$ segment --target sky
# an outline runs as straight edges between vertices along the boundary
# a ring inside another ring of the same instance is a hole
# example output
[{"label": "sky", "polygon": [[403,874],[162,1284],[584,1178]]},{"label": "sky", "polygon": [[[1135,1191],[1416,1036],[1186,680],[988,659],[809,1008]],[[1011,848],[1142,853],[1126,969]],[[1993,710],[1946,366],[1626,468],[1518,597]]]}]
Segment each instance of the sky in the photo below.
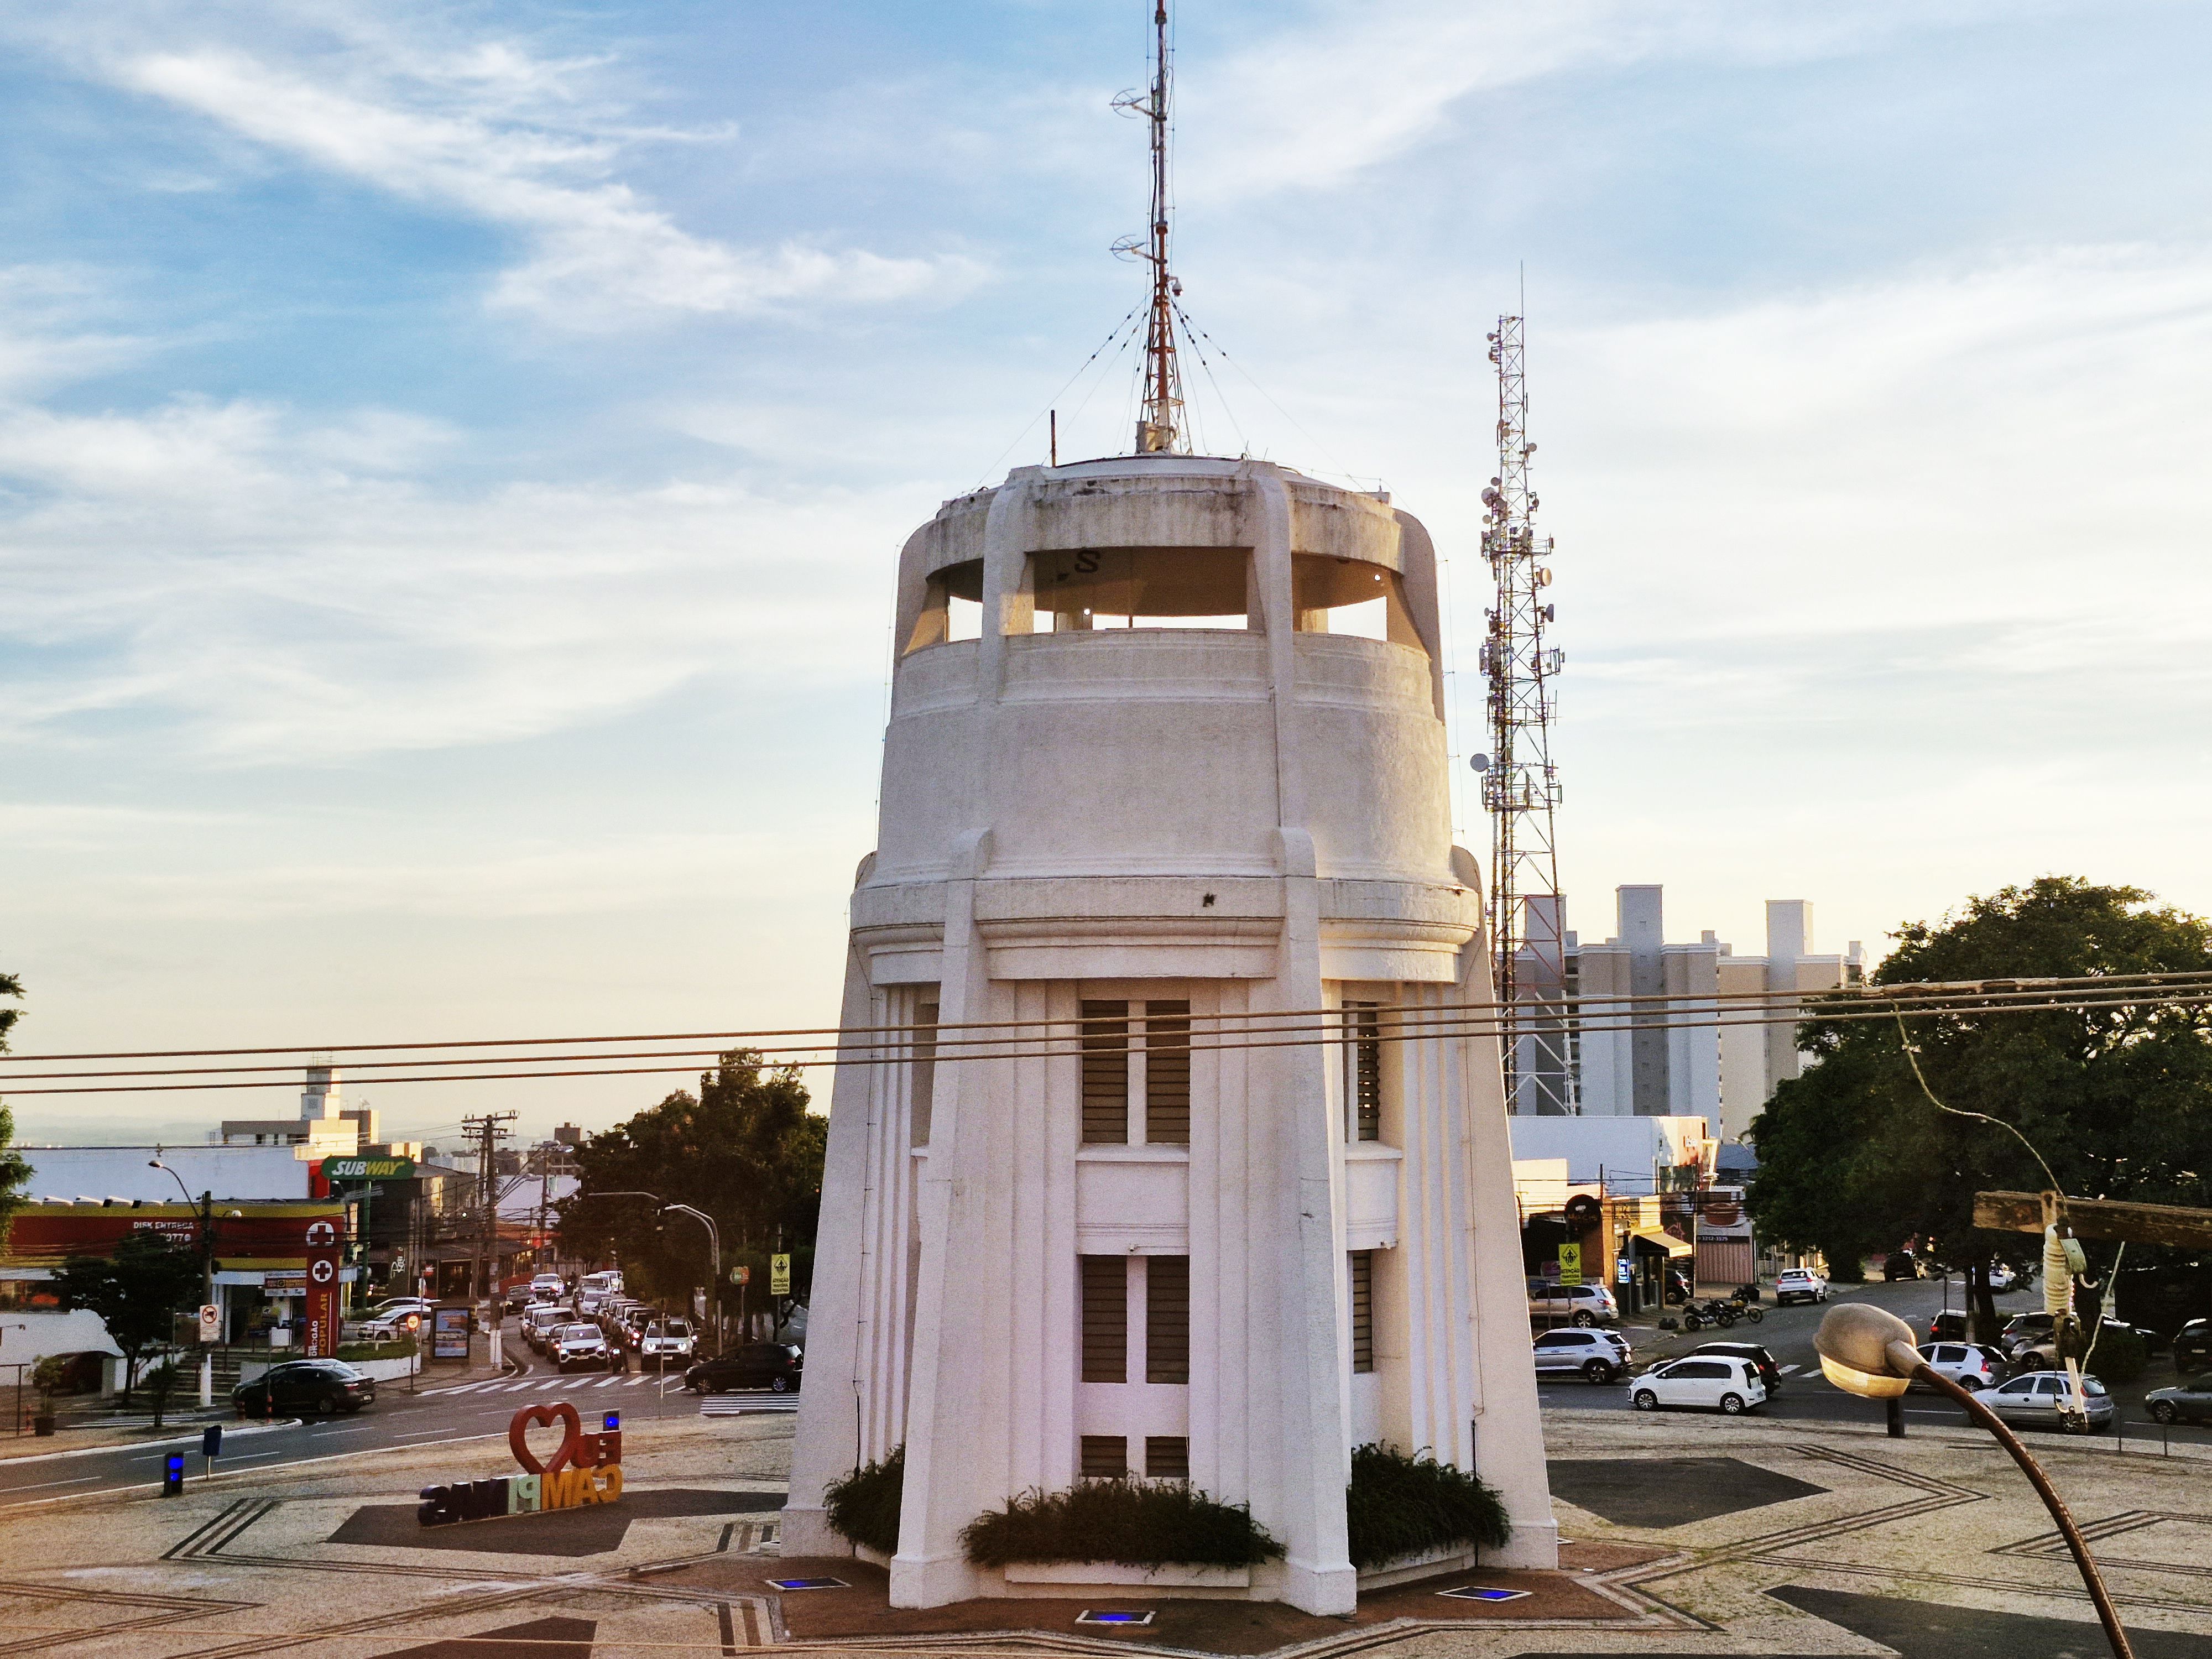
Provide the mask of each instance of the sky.
[{"label": "sky", "polygon": [[[872,837],[896,552],[941,501],[1042,457],[1050,406],[1067,456],[1127,449],[1128,357],[1092,354],[1141,295],[1143,273],[1108,250],[1145,222],[1144,131],[1109,101],[1146,78],[1144,0],[976,0],[963,5],[714,3],[0,4],[0,967],[24,981],[21,1054],[811,1026],[835,1021],[848,892]],[[2209,913],[2212,386],[2212,12],[2176,1],[1178,0],[1176,259],[1211,366],[1187,365],[1203,444],[1390,489],[1449,558],[1456,710],[1480,717],[1480,490],[1493,470],[1488,330],[1524,305],[1541,526],[1556,538],[1562,871],[1572,926],[1606,937],[1617,884],[1663,882],[1670,935],[1760,950],[1764,899],[1809,898],[1823,951],[2054,871],[2136,885]],[[564,1120],[604,1128],[674,1085],[640,1079],[348,1089],[395,1133],[449,1137],[465,1112],[515,1109],[526,1139]],[[222,1115],[289,1115],[289,1093],[13,1097],[24,1140],[199,1139]]]}]

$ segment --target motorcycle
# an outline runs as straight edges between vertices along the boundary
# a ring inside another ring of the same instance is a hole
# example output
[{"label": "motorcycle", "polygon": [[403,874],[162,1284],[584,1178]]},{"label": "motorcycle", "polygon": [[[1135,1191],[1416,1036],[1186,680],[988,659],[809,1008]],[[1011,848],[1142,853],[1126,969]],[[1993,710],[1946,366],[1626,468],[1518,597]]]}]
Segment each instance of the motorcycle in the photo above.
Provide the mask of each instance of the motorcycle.
[{"label": "motorcycle", "polygon": [[1731,1328],[1744,1310],[1733,1304],[1709,1298],[1702,1301],[1692,1300],[1686,1306],[1682,1319],[1683,1328],[1693,1332],[1701,1329],[1709,1322],[1724,1329]]}]

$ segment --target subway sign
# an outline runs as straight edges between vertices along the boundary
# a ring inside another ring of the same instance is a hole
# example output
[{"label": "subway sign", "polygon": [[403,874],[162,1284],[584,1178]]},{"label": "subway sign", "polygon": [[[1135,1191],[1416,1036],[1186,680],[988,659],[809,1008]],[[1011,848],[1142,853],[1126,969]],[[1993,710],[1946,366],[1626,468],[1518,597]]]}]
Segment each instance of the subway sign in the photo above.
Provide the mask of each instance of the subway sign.
[{"label": "subway sign", "polygon": [[331,1155],[321,1160],[321,1172],[325,1182],[376,1180],[404,1181],[414,1178],[416,1166],[410,1158]]}]

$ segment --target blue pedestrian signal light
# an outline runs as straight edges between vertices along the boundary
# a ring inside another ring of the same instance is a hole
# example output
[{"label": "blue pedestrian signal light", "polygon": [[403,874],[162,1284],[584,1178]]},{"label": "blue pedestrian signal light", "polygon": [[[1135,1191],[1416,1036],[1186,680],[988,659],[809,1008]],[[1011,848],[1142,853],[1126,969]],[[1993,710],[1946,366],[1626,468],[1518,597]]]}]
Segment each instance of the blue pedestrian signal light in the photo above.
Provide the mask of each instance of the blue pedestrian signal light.
[{"label": "blue pedestrian signal light", "polygon": [[172,1453],[166,1455],[162,1491],[165,1497],[179,1495],[183,1492],[185,1456],[181,1453]]},{"label": "blue pedestrian signal light", "polygon": [[620,1417],[618,1412],[611,1410],[605,1413],[603,1418],[603,1432],[615,1432],[620,1430]]}]

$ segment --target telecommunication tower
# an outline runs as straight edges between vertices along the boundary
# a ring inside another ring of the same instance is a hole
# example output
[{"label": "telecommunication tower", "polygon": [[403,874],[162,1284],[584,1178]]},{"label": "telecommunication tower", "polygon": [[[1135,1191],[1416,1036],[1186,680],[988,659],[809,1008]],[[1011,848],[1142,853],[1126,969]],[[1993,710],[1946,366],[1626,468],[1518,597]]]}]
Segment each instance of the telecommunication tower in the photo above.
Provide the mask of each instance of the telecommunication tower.
[{"label": "telecommunication tower", "polygon": [[1153,77],[1146,92],[1124,92],[1113,101],[1116,110],[1146,118],[1150,127],[1151,210],[1147,233],[1143,238],[1127,237],[1115,244],[1117,255],[1147,262],[1152,268],[1143,371],[1142,406],[1135,434],[1136,453],[1188,453],[1191,447],[1182,422],[1183,396],[1176,342],[1176,302],[1183,290],[1170,266],[1170,159],[1171,67],[1167,0],[1155,0]]},{"label": "telecommunication tower", "polygon": [[1551,579],[1552,539],[1538,535],[1532,522],[1540,501],[1529,485],[1529,464],[1537,447],[1528,440],[1523,318],[1508,315],[1489,336],[1491,360],[1497,367],[1498,471],[1480,495],[1488,510],[1482,545],[1496,585],[1482,654],[1492,750],[1474,763],[1484,773],[1482,795],[1492,827],[1492,883],[1488,900],[1508,1097],[1514,1112],[1560,1116],[1577,1111],[1569,1047],[1568,994],[1563,906],[1558,882],[1554,811],[1562,794],[1549,748],[1553,686],[1563,653],[1544,642],[1555,608],[1540,599]]}]

